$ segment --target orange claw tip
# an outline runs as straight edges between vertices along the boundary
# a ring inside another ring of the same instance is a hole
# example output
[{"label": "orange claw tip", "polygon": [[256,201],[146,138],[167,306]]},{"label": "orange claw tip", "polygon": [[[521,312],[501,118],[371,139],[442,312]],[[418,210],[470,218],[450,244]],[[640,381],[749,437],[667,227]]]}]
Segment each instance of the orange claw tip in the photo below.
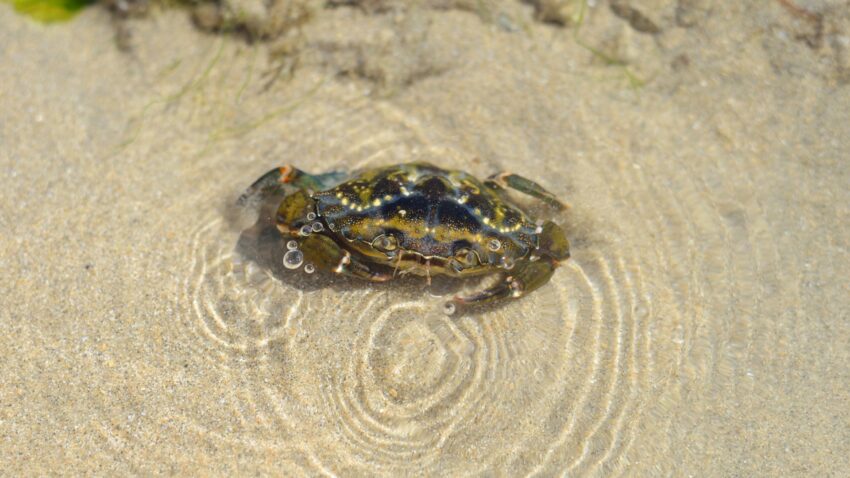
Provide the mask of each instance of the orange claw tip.
[{"label": "orange claw tip", "polygon": [[283,183],[287,183],[291,181],[292,177],[291,172],[292,174],[292,167],[288,165],[279,168],[280,177],[279,182]]}]

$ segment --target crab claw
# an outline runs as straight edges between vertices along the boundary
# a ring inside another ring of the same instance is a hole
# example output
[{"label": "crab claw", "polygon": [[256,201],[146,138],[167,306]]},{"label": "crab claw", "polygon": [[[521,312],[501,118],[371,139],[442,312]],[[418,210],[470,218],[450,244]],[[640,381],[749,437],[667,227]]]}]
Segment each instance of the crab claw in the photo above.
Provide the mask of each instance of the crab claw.
[{"label": "crab claw", "polygon": [[454,312],[457,308],[472,305],[490,303],[512,298],[518,298],[544,285],[549,281],[560,262],[570,257],[569,244],[562,229],[552,221],[546,221],[540,228],[538,235],[538,246],[530,257],[517,262],[510,274],[503,273],[500,281],[491,287],[467,297],[455,296],[445,307],[446,311]]},{"label": "crab claw", "polygon": [[372,270],[369,266],[338,245],[332,238],[319,234],[312,234],[302,240],[300,247],[307,261],[312,263],[318,268],[332,271],[338,274],[360,278],[375,282],[384,282],[392,279],[392,273]]},{"label": "crab claw", "polygon": [[536,253],[541,256],[547,256],[556,261],[562,261],[567,260],[570,256],[570,245],[564,233],[563,229],[553,222],[547,220],[542,225],[540,229],[541,231],[538,235],[538,245]]},{"label": "crab claw", "polygon": [[308,213],[315,209],[315,202],[305,190],[299,190],[287,196],[286,196],[277,209],[276,218],[276,224],[281,233],[288,235],[298,235],[300,228],[307,222],[306,218]]},{"label": "crab claw", "polygon": [[517,265],[510,275],[504,274],[499,282],[493,286],[470,296],[455,296],[451,302],[458,306],[465,306],[490,303],[511,298],[518,298],[540,287],[549,281],[554,272],[557,262],[546,260],[541,260],[534,262],[523,262]]}]

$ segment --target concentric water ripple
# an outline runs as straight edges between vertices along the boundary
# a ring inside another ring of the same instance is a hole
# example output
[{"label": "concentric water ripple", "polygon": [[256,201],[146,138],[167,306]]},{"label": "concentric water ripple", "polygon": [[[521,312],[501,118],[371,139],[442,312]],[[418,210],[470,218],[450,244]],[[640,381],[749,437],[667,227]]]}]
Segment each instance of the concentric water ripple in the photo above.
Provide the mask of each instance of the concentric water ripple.
[{"label": "concentric water ripple", "polygon": [[[729,304],[751,304],[757,294],[734,281],[773,264],[775,257],[753,240],[760,229],[737,205],[712,202],[717,186],[699,182],[688,171],[666,172],[664,184],[650,182],[645,167],[606,167],[577,154],[574,168],[610,202],[605,214],[588,212],[579,201],[566,220],[575,220],[573,257],[561,266],[549,284],[521,300],[458,319],[442,314],[439,288],[428,289],[423,280],[408,277],[381,287],[336,279],[321,288],[311,286],[303,269],[271,270],[234,250],[239,233],[217,215],[203,216],[187,245],[187,277],[178,285],[179,343],[218,370],[227,389],[218,412],[239,424],[224,431],[189,408],[175,427],[191,431],[196,437],[274,457],[309,473],[412,474],[606,475],[621,470],[643,449],[670,446],[668,438],[647,437],[642,422],[660,415],[686,393],[698,393],[715,382],[712,376],[735,374],[734,365],[755,340],[746,323],[718,324],[705,312],[734,298]],[[389,104],[377,104],[341,94],[289,119],[291,131],[304,131],[298,139],[282,138],[279,163],[296,161],[300,150],[322,150],[324,170],[424,159],[450,165],[473,155],[428,134],[428,129]]]},{"label": "concentric water ripple", "polygon": [[226,366],[231,361],[248,362],[268,359],[268,351],[285,342],[288,336],[289,323],[297,312],[303,294],[297,289],[284,298],[274,293],[275,283],[269,273],[258,268],[256,264],[244,263],[234,255],[232,243],[222,241],[223,231],[221,220],[212,220],[197,231],[192,240],[192,266],[182,292],[183,304],[190,304],[192,313],[187,316],[194,321],[185,328],[195,333],[196,340],[187,339],[187,343],[201,356],[214,359],[217,364]]},{"label": "concentric water ripple", "polygon": [[[514,473],[550,470],[593,468],[627,447],[636,406],[634,399],[647,380],[648,347],[645,326],[651,308],[634,255],[614,256],[580,250],[559,270],[551,284],[520,301],[477,315],[454,319],[440,312],[441,298],[429,296],[423,282],[412,277],[388,288],[375,289],[366,284],[304,291],[247,261],[235,265],[233,252],[217,240],[225,227],[213,220],[197,231],[192,247],[193,269],[184,295],[190,303],[187,341],[194,336],[196,351],[212,357],[240,379],[238,414],[257,413],[268,430],[255,430],[272,449],[277,449],[269,431],[277,427],[283,436],[305,437],[304,446],[330,469],[359,469],[364,473],[471,473],[506,469]],[[364,155],[358,165],[376,164],[385,159],[363,145],[381,143],[357,142],[352,150]],[[445,149],[424,146],[407,151],[411,154]],[[408,145],[429,139],[411,134]],[[272,343],[277,353],[268,353]]]}]

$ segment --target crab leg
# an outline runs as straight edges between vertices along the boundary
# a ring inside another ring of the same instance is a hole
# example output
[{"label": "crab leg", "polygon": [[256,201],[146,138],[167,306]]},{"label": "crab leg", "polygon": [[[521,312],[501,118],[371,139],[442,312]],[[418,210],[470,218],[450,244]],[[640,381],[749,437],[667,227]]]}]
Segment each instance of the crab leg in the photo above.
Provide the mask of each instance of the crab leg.
[{"label": "crab leg", "polygon": [[558,210],[564,209],[565,205],[561,202],[550,192],[537,183],[514,173],[503,172],[490,176],[484,183],[496,189],[504,189],[509,187],[513,189],[536,198],[542,201],[548,205]]},{"label": "crab leg", "polygon": [[470,296],[464,297],[457,296],[452,299],[453,303],[460,305],[484,304],[496,302],[512,298],[518,298],[540,287],[549,281],[554,272],[557,262],[542,259],[535,262],[525,262],[518,264],[510,274],[504,272],[501,280],[493,286]]},{"label": "crab leg", "polygon": [[334,171],[317,175],[313,175],[300,170],[290,165],[286,165],[271,170],[258,179],[239,197],[238,204],[244,204],[251,198],[256,196],[265,197],[276,193],[281,190],[284,184],[290,184],[296,188],[315,191],[329,188],[347,177],[347,173],[340,171]]},{"label": "crab leg", "polygon": [[356,277],[374,282],[382,282],[392,279],[392,275],[382,271],[374,271],[367,265],[347,251],[342,249],[332,238],[319,234],[313,234],[303,239],[300,246],[306,261],[312,263],[320,269],[329,270],[342,275]]},{"label": "crab leg", "polygon": [[398,256],[395,267],[393,272],[393,276],[394,278],[397,274],[399,270],[399,268],[401,264],[404,253],[404,251],[399,251]]}]

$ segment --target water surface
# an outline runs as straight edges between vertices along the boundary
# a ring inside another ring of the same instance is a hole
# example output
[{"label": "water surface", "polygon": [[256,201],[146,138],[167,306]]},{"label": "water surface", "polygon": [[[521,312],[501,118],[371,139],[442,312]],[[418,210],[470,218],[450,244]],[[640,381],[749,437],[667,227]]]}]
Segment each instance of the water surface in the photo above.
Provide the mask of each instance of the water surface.
[{"label": "water surface", "polygon": [[[840,50],[802,45],[786,33],[803,28],[778,2],[776,6],[715,12],[695,27],[671,26],[652,40],[599,10],[595,21],[608,26],[645,84],[637,89],[620,67],[606,66],[575,41],[572,31],[528,20],[527,28],[512,32],[465,11],[423,11],[419,20],[367,15],[345,8],[324,12],[308,28],[304,60],[292,78],[269,83],[266,46],[197,33],[180,12],[162,12],[135,25],[132,52],[118,50],[106,14],[91,9],[69,24],[47,29],[0,8],[0,166],[3,280],[0,319],[5,378],[0,386],[0,454],[10,473],[247,474],[376,476],[427,475],[590,476],[627,475],[838,476],[850,463],[848,281],[848,168],[850,96]],[[289,162],[314,173],[415,160],[467,170],[481,176],[508,169],[538,180],[571,205],[559,220],[572,242],[572,256],[546,286],[518,302],[457,318],[441,313],[441,290],[413,277],[382,287],[342,281],[323,288],[277,276],[237,252],[240,233],[257,218],[233,205],[243,188],[269,168]],[[373,44],[401,36],[400,30],[416,32],[417,58],[436,67],[394,84],[409,47],[388,54]],[[349,51],[375,59],[384,76],[346,73]],[[847,19],[836,14],[827,19],[837,45],[849,30]],[[588,23],[587,41],[610,34]]]}]

